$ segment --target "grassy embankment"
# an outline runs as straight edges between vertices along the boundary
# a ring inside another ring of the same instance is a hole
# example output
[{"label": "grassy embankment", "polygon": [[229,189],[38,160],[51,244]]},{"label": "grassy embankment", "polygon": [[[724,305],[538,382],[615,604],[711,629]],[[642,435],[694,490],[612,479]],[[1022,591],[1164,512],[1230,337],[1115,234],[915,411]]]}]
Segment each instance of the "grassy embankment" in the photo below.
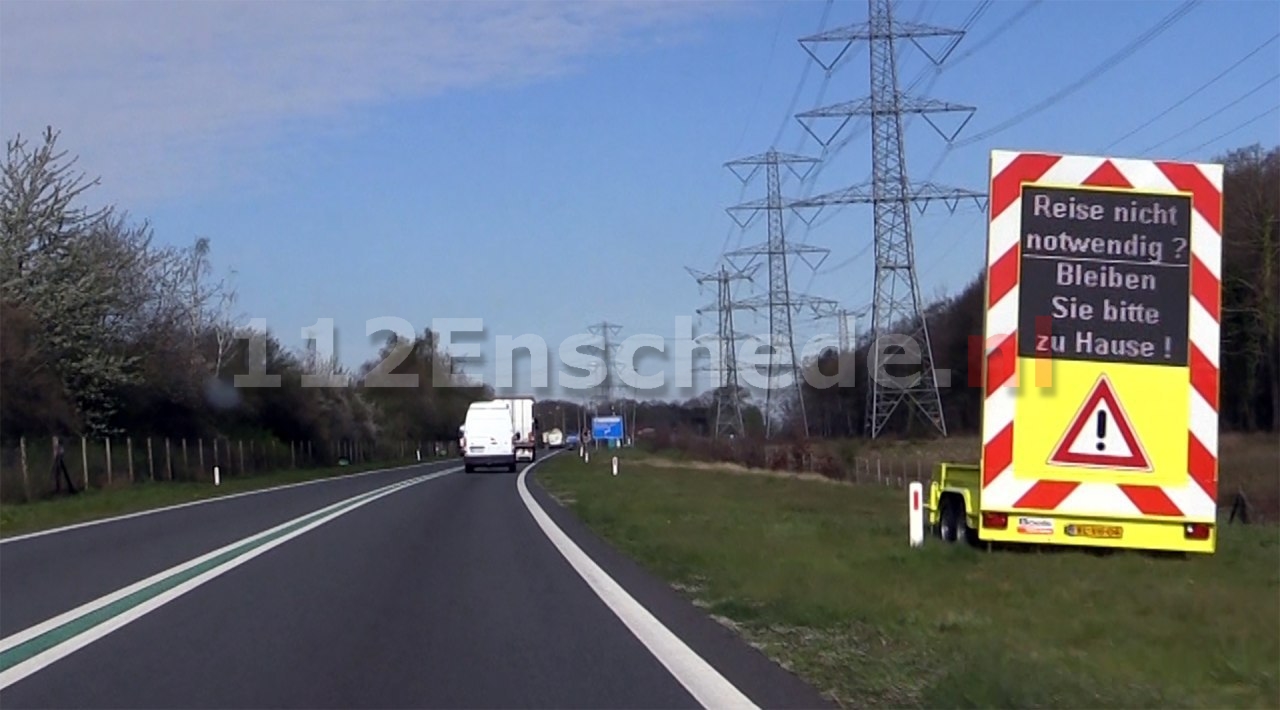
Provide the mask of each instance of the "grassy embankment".
[{"label": "grassy embankment", "polygon": [[930,544],[918,550],[907,545],[902,491],[773,474],[737,472],[709,464],[672,464],[627,451],[620,477],[608,476],[608,457],[600,456],[587,465],[571,455],[540,468],[537,479],[598,533],[845,706],[940,707],[1280,707],[1280,533],[1275,526],[1232,526],[1222,530],[1217,555],[1167,560],[1129,551],[1102,557],[1079,552],[1024,554]]},{"label": "grassy embankment", "polygon": [[[0,538],[140,511],[277,486],[410,464],[414,461],[407,460],[318,468],[291,469],[267,473],[226,478],[217,487],[210,481],[191,482],[167,481],[126,483],[103,489],[92,488],[75,495],[49,498],[19,504],[0,504]],[[424,458],[423,463],[442,460],[450,457]]]}]

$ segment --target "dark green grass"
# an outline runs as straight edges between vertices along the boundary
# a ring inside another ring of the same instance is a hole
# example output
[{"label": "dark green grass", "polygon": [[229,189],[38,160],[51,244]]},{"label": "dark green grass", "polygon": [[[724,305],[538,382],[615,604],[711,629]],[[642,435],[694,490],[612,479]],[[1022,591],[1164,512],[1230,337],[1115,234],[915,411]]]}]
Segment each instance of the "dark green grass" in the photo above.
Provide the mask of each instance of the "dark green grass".
[{"label": "dark green grass", "polygon": [[1059,554],[995,552],[933,544],[914,550],[907,545],[905,492],[752,474],[644,465],[643,458],[625,454],[622,476],[609,476],[609,459],[602,455],[586,465],[573,455],[548,463],[537,479],[601,535],[730,624],[766,652],[848,707],[1280,707],[1280,534],[1275,526],[1223,528],[1217,555],[1168,560],[1130,551],[1103,557],[1070,550]]}]

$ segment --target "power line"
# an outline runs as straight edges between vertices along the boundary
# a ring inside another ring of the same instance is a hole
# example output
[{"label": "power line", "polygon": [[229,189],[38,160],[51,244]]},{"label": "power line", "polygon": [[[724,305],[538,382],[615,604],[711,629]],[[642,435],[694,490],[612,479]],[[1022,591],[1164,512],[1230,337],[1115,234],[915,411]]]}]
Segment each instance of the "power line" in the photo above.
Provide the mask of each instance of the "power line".
[{"label": "power line", "polygon": [[[929,83],[922,93],[928,94],[943,72],[980,51],[1023,19],[1044,0],[1033,0],[972,46],[964,53],[942,65],[931,64],[920,70],[903,93],[911,93],[923,81],[928,77]],[[835,273],[855,263],[863,257],[874,244],[869,242],[863,249],[833,266],[813,272],[806,290],[810,289],[817,276]],[[994,2],[987,0],[978,5],[966,18],[959,28],[961,32],[967,33],[971,28],[986,12]],[[852,134],[841,141],[828,157],[834,157],[849,143],[860,136],[865,128],[860,120]],[[806,232],[828,223],[836,215],[833,213],[822,219],[817,219],[809,225]],[[904,124],[909,125],[913,116],[904,117]],[[864,182],[870,181],[872,176],[868,175]]]},{"label": "power line", "polygon": [[1171,13],[1163,18],[1140,36],[1088,71],[1075,81],[1032,106],[993,127],[954,144],[955,149],[966,146],[994,136],[1045,110],[1094,81],[1117,66],[1172,27],[1198,5],[1203,0],[1187,0]]},{"label": "power line", "polygon": [[[942,65],[930,65],[922,68],[903,93],[912,93],[926,78],[930,82],[921,93],[928,94],[945,71],[964,59],[972,56],[998,38],[1037,7],[1044,0],[1036,0],[1026,5],[969,49],[964,53]],[[855,126],[852,132],[837,144],[835,148],[828,153],[824,152],[824,157],[827,161],[837,156],[844,147],[864,134],[869,127],[869,119],[863,117]],[[982,17],[993,3],[989,0],[982,3],[972,11],[958,29],[966,34],[976,22]],[[853,263],[867,251],[865,249],[856,255],[824,270],[815,272],[813,277],[833,273]],[[821,219],[816,219],[808,228],[807,232],[827,224],[835,215],[831,214]],[[904,127],[908,127],[914,116],[906,116],[904,120]],[[821,173],[821,165],[814,173],[814,177]],[[873,177],[869,174],[863,181],[868,181]]]},{"label": "power line", "polygon": [[1174,25],[1203,0],[1188,0],[1136,38],[1066,87],[1013,117],[985,131],[958,142],[949,142],[931,168],[925,180],[931,180],[954,151],[998,134],[1055,104],[1117,66]]},{"label": "power line", "polygon": [[1280,110],[1280,104],[1272,107],[1225,132],[1205,142],[1190,149],[1175,157],[1175,159],[1180,159],[1208,146],[1241,130],[1261,120],[1270,114]]},{"label": "power line", "polygon": [[768,78],[769,72],[773,64],[778,39],[781,33],[783,16],[785,11],[785,5],[779,9],[774,33],[764,71],[761,74],[760,81],[749,111],[738,140],[734,148],[735,153],[740,148],[755,117],[764,88]]},{"label": "power line", "polygon": [[1219,116],[1229,109],[1265,88],[1280,78],[1280,72],[1278,72],[1231,102],[1222,106],[1195,123],[1167,138],[1141,151],[1142,154],[1148,154],[1165,145],[1183,136],[1209,121]]},{"label": "power line", "polygon": [[[783,133],[799,100],[804,87],[808,81],[809,74],[812,64],[806,62],[790,104],[780,123],[770,146],[776,146],[781,139]],[[727,233],[720,250],[722,254],[728,251],[736,231],[737,237],[735,248],[740,248],[744,239],[746,228],[729,224]],[[835,0],[827,0],[819,23],[818,32],[824,31],[829,20],[830,13]],[[740,193],[736,203],[743,203],[748,185],[744,182],[740,188]],[[829,71],[824,78],[823,83],[819,90],[819,95],[825,93],[826,87],[832,75]],[[795,152],[800,150],[801,145],[797,145]],[[803,135],[799,141],[803,143]]]},{"label": "power line", "polygon": [[[792,96],[791,101],[779,124],[771,145],[776,145],[781,139],[787,125],[789,125],[791,116],[797,106],[804,87],[808,80],[809,73],[813,66],[811,62],[805,62],[800,81],[796,84],[796,88]],[[817,31],[822,33],[825,29],[835,0],[827,0],[821,18]],[[828,71],[826,78],[829,79],[831,75]]]},{"label": "power line", "polygon": [[1108,144],[1100,152],[1105,154],[1113,147],[1131,137],[1170,113],[1225,77],[1268,46],[1280,38],[1280,33],[1277,33],[1233,63],[1214,77],[1207,81],[1185,96],[1156,115]]},{"label": "power line", "polygon": [[[952,68],[975,54],[1023,19],[1033,10],[1041,4],[1044,0],[1034,0],[1024,4],[1016,13],[994,29],[989,35],[974,43],[963,53],[948,61],[945,67]],[[941,72],[944,67],[938,67],[936,71]]]}]

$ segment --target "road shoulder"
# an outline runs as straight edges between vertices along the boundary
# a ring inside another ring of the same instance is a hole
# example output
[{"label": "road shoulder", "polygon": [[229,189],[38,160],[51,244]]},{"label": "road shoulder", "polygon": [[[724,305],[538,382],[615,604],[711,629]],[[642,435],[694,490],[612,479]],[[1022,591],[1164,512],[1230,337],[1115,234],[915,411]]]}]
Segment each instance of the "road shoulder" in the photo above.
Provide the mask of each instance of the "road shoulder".
[{"label": "road shoulder", "polygon": [[731,683],[761,707],[776,708],[836,708],[835,704],[798,676],[778,664],[731,629],[713,619],[667,584],[598,536],[544,489],[537,480],[539,468],[535,466],[527,477],[530,493],[553,522],[601,568],[692,650],[715,668]]}]

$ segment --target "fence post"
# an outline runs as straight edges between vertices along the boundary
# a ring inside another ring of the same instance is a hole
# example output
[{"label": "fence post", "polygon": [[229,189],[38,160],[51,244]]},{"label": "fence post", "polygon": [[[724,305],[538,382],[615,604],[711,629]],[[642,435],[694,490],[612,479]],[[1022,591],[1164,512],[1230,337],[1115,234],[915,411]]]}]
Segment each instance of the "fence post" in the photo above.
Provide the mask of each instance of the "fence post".
[{"label": "fence post", "polygon": [[86,438],[83,434],[81,437],[82,460],[82,464],[84,479],[84,490],[87,491],[89,487],[89,472],[87,454],[87,445]]},{"label": "fence post", "polygon": [[184,477],[189,474],[189,464],[187,442],[184,436],[182,440],[182,452],[184,473]]},{"label": "fence post", "polygon": [[150,481],[155,482],[154,464],[154,459],[152,441],[151,437],[147,437],[146,441],[147,443],[148,468]]},{"label": "fence post", "polygon": [[172,465],[170,442],[169,438],[165,437],[165,465],[167,473],[167,477],[170,481],[174,480],[174,475]]},{"label": "fence post", "polygon": [[198,459],[200,475],[196,477],[198,481],[201,475],[202,476],[205,469],[203,442],[202,436],[198,441]]},{"label": "fence post", "polygon": [[110,437],[104,438],[107,475],[107,482],[109,487],[113,481],[113,473],[111,449],[110,442]]},{"label": "fence post", "polygon": [[246,474],[245,464],[244,449],[244,444],[243,440],[239,440],[238,445],[240,464],[240,472],[242,476]]},{"label": "fence post", "polygon": [[130,482],[134,482],[135,478],[133,460],[132,442],[131,437],[126,437],[127,461],[127,469]]},{"label": "fence post", "polygon": [[295,468],[295,470],[297,466],[296,461],[296,452],[295,443],[292,439],[290,442],[290,448],[291,468]]},{"label": "fence post", "polygon": [[31,497],[28,468],[28,463],[25,442],[25,435],[20,438],[20,460],[24,494],[24,501],[30,501]]}]

